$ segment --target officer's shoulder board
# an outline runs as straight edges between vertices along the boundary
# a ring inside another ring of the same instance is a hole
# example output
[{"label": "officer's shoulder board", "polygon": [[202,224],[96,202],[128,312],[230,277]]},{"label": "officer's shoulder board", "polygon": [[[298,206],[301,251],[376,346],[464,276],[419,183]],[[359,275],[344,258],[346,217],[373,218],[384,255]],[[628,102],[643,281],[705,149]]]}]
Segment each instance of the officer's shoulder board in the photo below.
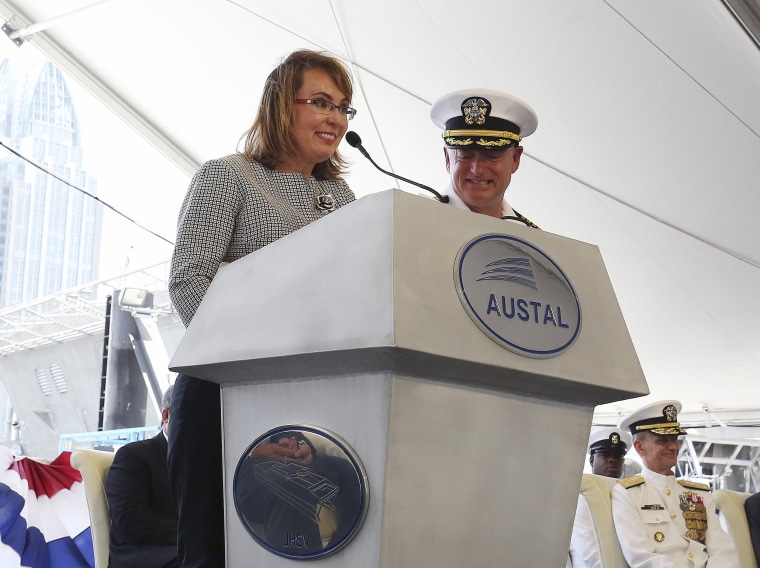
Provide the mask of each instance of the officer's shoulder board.
[{"label": "officer's shoulder board", "polygon": [[691,489],[695,489],[705,491],[711,491],[711,489],[708,485],[700,483],[690,481],[686,480],[678,480],[678,483],[682,486]]},{"label": "officer's shoulder board", "polygon": [[638,474],[634,474],[625,478],[617,480],[617,483],[621,484],[624,488],[629,489],[636,486],[643,484],[645,481],[644,477]]}]

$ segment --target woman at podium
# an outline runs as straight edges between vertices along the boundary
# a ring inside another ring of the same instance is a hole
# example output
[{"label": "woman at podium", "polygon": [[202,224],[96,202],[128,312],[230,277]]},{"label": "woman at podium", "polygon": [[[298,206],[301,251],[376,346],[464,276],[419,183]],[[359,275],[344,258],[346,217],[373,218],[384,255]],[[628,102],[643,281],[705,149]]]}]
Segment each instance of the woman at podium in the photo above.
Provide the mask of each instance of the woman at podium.
[{"label": "woman at podium", "polygon": [[[342,176],[346,164],[336,149],[356,112],[350,105],[353,92],[351,77],[341,62],[325,53],[299,49],[285,58],[266,79],[256,118],[244,137],[244,151],[204,163],[193,177],[179,214],[176,242],[171,261],[169,291],[173,303],[185,326],[189,325],[219,267],[255,251],[356,199]],[[225,566],[220,395],[218,384],[182,375],[177,378],[172,402],[168,460],[172,490],[179,510],[178,549],[181,566]],[[222,329],[208,333],[225,333]]]}]

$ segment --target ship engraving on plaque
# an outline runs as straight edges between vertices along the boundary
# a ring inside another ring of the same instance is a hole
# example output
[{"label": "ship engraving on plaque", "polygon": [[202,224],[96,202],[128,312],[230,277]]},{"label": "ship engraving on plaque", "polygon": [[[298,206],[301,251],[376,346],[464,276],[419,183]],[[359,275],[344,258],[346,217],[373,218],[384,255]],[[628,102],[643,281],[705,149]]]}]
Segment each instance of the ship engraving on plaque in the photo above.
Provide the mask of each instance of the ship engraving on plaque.
[{"label": "ship engraving on plaque", "polygon": [[253,539],[272,553],[292,559],[313,559],[333,554],[348,544],[361,527],[366,516],[369,500],[367,477],[359,458],[347,444],[335,434],[314,426],[288,425],[271,430],[260,436],[250,444],[239,460],[233,483],[233,499],[239,518]]},{"label": "ship engraving on plaque", "polygon": [[283,500],[316,522],[321,522],[320,513],[323,507],[335,511],[335,505],[331,500],[341,489],[329,480],[312,472],[307,468],[294,463],[283,463],[276,461],[255,464],[255,477],[272,492],[276,494]]}]

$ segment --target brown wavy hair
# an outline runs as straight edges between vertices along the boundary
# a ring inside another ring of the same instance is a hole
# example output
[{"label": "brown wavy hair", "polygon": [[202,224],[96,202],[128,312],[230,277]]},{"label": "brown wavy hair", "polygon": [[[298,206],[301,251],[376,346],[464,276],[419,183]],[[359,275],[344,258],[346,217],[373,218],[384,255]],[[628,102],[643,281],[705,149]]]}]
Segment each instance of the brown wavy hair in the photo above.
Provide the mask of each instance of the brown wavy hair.
[{"label": "brown wavy hair", "polygon": [[[271,169],[275,169],[284,157],[292,156],[297,140],[293,131],[294,111],[296,93],[302,85],[305,71],[317,69],[325,71],[334,82],[338,88],[351,101],[353,93],[352,80],[346,67],[336,58],[326,53],[303,49],[291,53],[272,71],[266,80],[256,117],[251,127],[243,136],[245,140],[244,153],[249,159],[253,159]],[[330,158],[317,164],[311,173],[316,179],[333,180],[341,179],[347,165],[343,157],[336,151]]]}]

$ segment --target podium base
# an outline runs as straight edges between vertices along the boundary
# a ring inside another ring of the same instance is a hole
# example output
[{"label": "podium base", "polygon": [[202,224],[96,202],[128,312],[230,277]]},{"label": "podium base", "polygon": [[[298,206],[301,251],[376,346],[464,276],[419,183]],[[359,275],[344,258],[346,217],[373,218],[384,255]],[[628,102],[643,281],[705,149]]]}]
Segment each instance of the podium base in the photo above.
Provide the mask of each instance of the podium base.
[{"label": "podium base", "polygon": [[380,372],[340,377],[323,377],[223,387],[223,406],[228,567],[269,566],[291,566],[298,561],[278,556],[260,546],[248,533],[233,507],[232,484],[237,463],[253,440],[269,430],[287,424],[311,425],[333,432],[348,443],[364,465],[369,481],[369,509],[362,529],[346,547],[331,556],[318,560],[320,566],[361,568],[496,566],[563,566],[566,559],[593,408],[452,385]]}]

